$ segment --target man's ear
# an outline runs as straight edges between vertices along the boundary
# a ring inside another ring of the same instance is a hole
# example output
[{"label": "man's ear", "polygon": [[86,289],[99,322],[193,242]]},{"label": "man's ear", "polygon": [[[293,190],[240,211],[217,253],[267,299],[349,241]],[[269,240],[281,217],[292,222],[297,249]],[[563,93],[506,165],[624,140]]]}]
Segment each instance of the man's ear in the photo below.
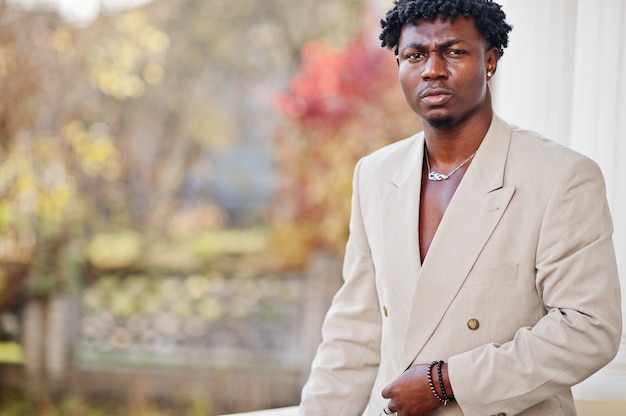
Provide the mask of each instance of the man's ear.
[{"label": "man's ear", "polygon": [[497,64],[499,59],[499,52],[497,48],[496,47],[492,47],[487,51],[486,56],[486,68],[488,73],[489,71],[492,75],[495,74],[497,68]]}]

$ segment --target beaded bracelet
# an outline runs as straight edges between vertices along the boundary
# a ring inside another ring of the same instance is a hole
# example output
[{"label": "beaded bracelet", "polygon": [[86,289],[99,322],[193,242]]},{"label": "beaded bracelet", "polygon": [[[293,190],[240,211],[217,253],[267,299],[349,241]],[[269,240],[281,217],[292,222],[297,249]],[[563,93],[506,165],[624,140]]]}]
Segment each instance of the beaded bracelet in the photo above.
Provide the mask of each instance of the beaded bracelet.
[{"label": "beaded bracelet", "polygon": [[444,402],[444,406],[448,404],[446,403],[450,401],[450,400],[447,394],[443,380],[442,371],[442,367],[443,361],[439,361],[437,364],[437,368],[439,384],[441,389]]},{"label": "beaded bracelet", "polygon": [[[441,372],[441,366],[443,363],[443,361],[434,361],[429,364],[427,375],[428,383],[431,390],[436,399],[445,406],[447,405],[449,401],[453,400],[448,397],[443,382],[443,378]],[[442,392],[443,398],[438,394],[435,388],[432,378],[432,370],[435,365],[437,365],[438,376],[440,385]]]},{"label": "beaded bracelet", "polygon": [[432,378],[432,370],[434,366],[438,364],[438,361],[432,361],[429,365],[427,375],[428,383],[431,390],[436,399],[440,402],[445,406],[447,403],[437,392],[434,386]]}]

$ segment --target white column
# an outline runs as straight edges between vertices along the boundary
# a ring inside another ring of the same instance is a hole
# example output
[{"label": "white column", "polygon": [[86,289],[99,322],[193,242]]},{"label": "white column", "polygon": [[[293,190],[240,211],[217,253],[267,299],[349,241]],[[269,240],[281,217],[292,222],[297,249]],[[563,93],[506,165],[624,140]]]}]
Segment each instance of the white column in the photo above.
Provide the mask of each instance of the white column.
[{"label": "white column", "polygon": [[[613,215],[615,228],[614,239],[622,287],[623,308],[626,312],[626,102],[626,3],[621,0],[500,0],[509,21],[514,27],[510,41],[493,82],[495,107],[497,112],[510,122],[538,131],[551,138],[568,145],[597,161],[604,173],[607,185],[607,194]],[[623,400],[626,396],[626,332],[622,338],[622,347],[615,360],[604,369],[576,387],[574,391],[577,398],[585,400]]]},{"label": "white column", "polygon": [[[626,311],[626,169],[626,146],[625,142],[626,128],[626,4],[621,0],[579,0],[577,13],[576,46],[577,51],[574,64],[572,115],[570,145],[598,162],[604,172],[607,185],[607,194],[613,215],[615,228],[614,239],[622,285],[623,311]],[[622,346],[615,360],[605,369],[577,387],[575,394],[582,399],[626,399],[626,332],[622,338]]]},{"label": "white column", "polygon": [[546,136],[563,143],[567,142],[570,131],[573,67],[575,49],[574,44],[576,13],[576,0],[505,0],[500,2],[507,16],[508,22],[513,26],[508,47],[498,65],[497,73],[492,82],[494,89],[494,105],[498,114],[511,123],[540,132]]}]

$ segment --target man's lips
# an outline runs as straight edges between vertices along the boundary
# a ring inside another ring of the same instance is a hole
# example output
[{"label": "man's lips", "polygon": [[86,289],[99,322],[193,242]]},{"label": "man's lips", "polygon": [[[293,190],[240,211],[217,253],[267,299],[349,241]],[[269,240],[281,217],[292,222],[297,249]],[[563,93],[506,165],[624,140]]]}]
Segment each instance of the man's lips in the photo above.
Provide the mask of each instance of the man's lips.
[{"label": "man's lips", "polygon": [[449,89],[445,88],[437,87],[439,88],[428,88],[423,91],[419,94],[421,101],[430,105],[440,105],[445,103],[452,97],[453,91]]}]

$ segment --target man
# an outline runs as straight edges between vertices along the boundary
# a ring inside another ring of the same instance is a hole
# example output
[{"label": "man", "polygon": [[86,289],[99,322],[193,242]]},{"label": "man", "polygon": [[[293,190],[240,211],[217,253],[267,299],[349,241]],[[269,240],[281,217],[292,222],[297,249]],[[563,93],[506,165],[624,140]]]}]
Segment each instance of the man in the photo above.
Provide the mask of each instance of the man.
[{"label": "man", "polygon": [[362,159],[355,168],[350,233],[344,261],[344,284],[336,295],[324,323],[322,343],[313,362],[311,375],[302,393],[300,415],[406,415],[576,415],[570,388],[608,363],[617,352],[622,328],[618,278],[612,239],[612,226],[602,175],[596,163],[535,133],[509,125],[493,113],[488,83],[508,42],[509,26],[499,5],[489,0],[398,0],[382,22],[382,44],[396,52],[401,86],[408,105],[422,120],[423,132],[390,145]]}]

